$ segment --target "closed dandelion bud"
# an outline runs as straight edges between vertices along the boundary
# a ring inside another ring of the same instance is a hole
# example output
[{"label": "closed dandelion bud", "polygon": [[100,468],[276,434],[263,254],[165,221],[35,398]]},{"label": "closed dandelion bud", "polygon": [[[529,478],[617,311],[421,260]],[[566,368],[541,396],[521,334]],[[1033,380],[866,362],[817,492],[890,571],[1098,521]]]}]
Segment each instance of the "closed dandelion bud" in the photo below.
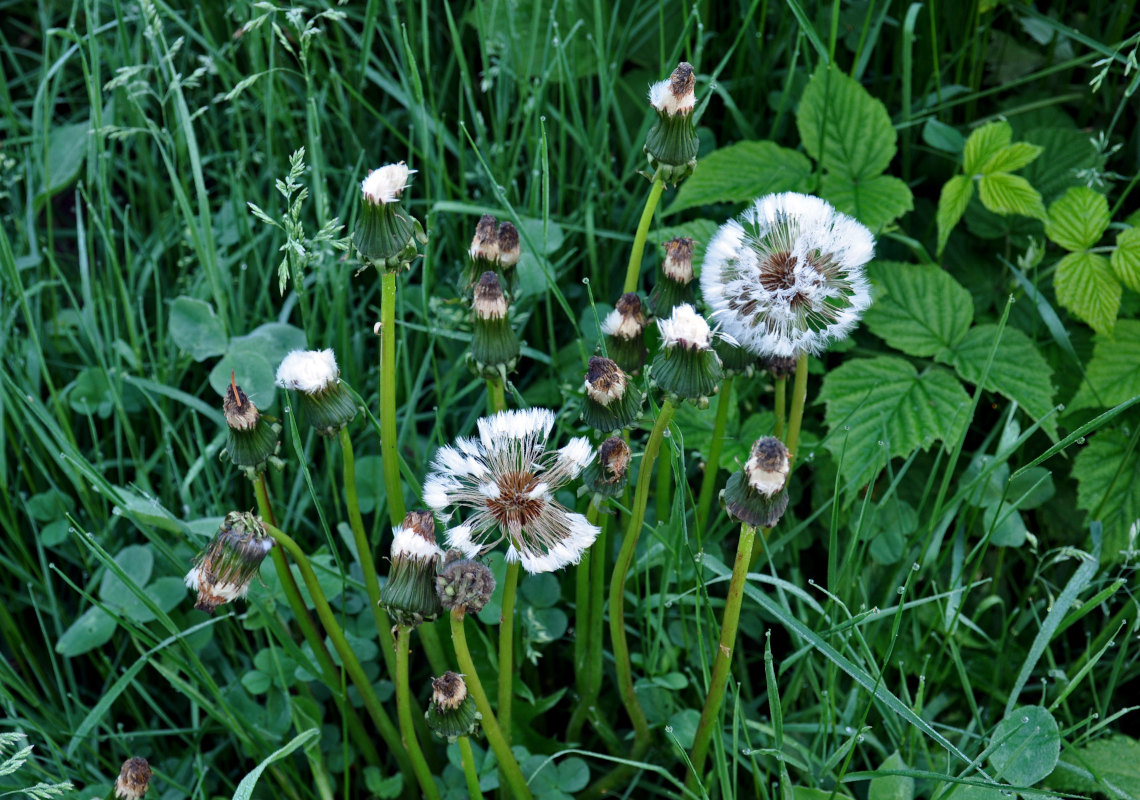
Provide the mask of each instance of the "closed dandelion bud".
[{"label": "closed dandelion bud", "polygon": [[725,336],[717,336],[714,341],[713,346],[721,361],[725,376],[730,376],[738,374],[743,374],[749,376],[753,374],[757,365],[757,360],[756,356]]},{"label": "closed dandelion bud", "polygon": [[653,84],[649,91],[649,101],[657,113],[657,121],[648,133],[644,149],[651,169],[666,183],[676,184],[692,173],[696,165],[699,142],[693,121],[695,77],[692,65],[682,61],[668,79]]},{"label": "closed dandelion bud", "polygon": [[582,419],[589,426],[602,433],[607,433],[632,426],[640,416],[643,400],[643,394],[631,384],[628,377],[616,362],[608,358],[594,356],[589,359],[585,382],[585,396],[582,409]]},{"label": "closed dandelion bud", "polygon": [[467,688],[462,676],[449,670],[441,676],[432,680],[432,695],[429,707],[425,714],[428,725],[434,734],[450,742],[455,742],[458,738],[475,734],[481,715],[477,710],[473,699],[468,694]]},{"label": "closed dandelion bud", "polygon": [[252,481],[270,465],[281,469],[282,463],[277,457],[280,447],[279,437],[280,426],[265,419],[254,404],[236,383],[231,375],[231,385],[227,387],[223,403],[223,413],[227,428],[227,445],[220,455],[243,470]]},{"label": "closed dandelion bud", "polygon": [[265,557],[275,545],[259,518],[251,513],[232,512],[227,514],[221,526],[206,549],[199,557],[185,579],[186,586],[198,593],[196,609],[212,614],[218,606],[245,596]]},{"label": "closed dandelion bud", "polygon": [[434,536],[435,523],[430,512],[409,512],[405,517],[403,524],[393,529],[394,539],[391,548],[391,571],[380,595],[379,605],[384,606],[397,625],[416,627],[425,621],[435,619],[439,614],[441,607],[435,588],[437,566],[442,555]]},{"label": "closed dandelion bud", "polygon": [[521,249],[519,233],[514,223],[507,221],[500,224],[497,234],[497,244],[499,255],[499,262],[505,272],[517,264],[521,255]]},{"label": "closed dandelion bud", "polygon": [[594,494],[606,497],[615,497],[621,494],[628,483],[632,449],[621,437],[613,436],[602,443],[598,451],[597,459],[589,464],[583,474],[583,482],[587,489]]},{"label": "closed dandelion bud", "polygon": [[444,557],[441,572],[436,579],[436,588],[443,609],[449,612],[459,607],[466,613],[476,613],[482,609],[490,599],[494,591],[495,585],[494,577],[490,569],[482,563],[468,558],[459,549],[449,549]]},{"label": "closed dandelion bud", "polygon": [[732,517],[755,527],[772,527],[780,520],[788,504],[786,482],[790,467],[788,450],[780,440],[774,437],[763,437],[755,442],[743,469],[734,473],[727,483],[723,496],[727,511]]},{"label": "closed dandelion bud", "polygon": [[147,793],[152,775],[152,771],[147,760],[141,757],[132,757],[123,763],[114,788],[115,797],[124,800],[139,800]]},{"label": "closed dandelion bud", "polygon": [[722,364],[712,346],[712,333],[707,323],[688,303],[675,307],[670,318],[657,320],[663,345],[652,363],[652,381],[666,392],[683,400],[690,400],[699,407],[707,407],[708,396],[715,393],[723,376]]},{"label": "closed dandelion bud", "polygon": [[516,367],[520,353],[520,343],[510,324],[508,302],[495,271],[485,271],[475,287],[472,303],[473,321],[472,339],[467,363],[475,373],[488,378],[497,378],[505,382],[507,374]]},{"label": "closed dandelion bud", "polygon": [[356,404],[340,382],[338,369],[333,351],[327,349],[322,351],[294,351],[289,353],[281,363],[276,374],[276,384],[283,388],[296,390],[306,421],[323,436],[333,437],[353,419],[357,411]]},{"label": "closed dandelion bud", "polygon": [[666,253],[662,268],[662,272],[648,298],[650,309],[655,316],[661,317],[669,315],[676,306],[685,303],[693,304],[694,300],[691,284],[695,277],[692,263],[693,241],[690,237],[677,237],[663,244]]},{"label": "closed dandelion bud", "polygon": [[632,375],[637,374],[645,363],[648,352],[644,342],[644,333],[647,322],[639,295],[631,292],[622,295],[617,302],[614,309],[606,316],[601,325],[601,331],[605,337],[606,350],[608,355],[626,372]]},{"label": "closed dandelion bud", "polygon": [[783,378],[785,379],[795,374],[796,368],[796,358],[789,356],[770,356],[763,359],[764,367],[770,372],[773,377],[778,379]]},{"label": "closed dandelion bud", "polygon": [[402,162],[387,165],[371,171],[361,184],[362,194],[361,221],[354,237],[354,244],[363,263],[375,267],[382,272],[395,272],[407,269],[418,254],[417,241],[427,242],[421,224],[402,209],[400,199],[407,186],[410,175],[415,173]]},{"label": "closed dandelion bud", "polygon": [[486,214],[481,216],[476,227],[476,231],[468,252],[472,261],[483,266],[480,272],[499,261],[498,232],[498,223],[494,216]]}]

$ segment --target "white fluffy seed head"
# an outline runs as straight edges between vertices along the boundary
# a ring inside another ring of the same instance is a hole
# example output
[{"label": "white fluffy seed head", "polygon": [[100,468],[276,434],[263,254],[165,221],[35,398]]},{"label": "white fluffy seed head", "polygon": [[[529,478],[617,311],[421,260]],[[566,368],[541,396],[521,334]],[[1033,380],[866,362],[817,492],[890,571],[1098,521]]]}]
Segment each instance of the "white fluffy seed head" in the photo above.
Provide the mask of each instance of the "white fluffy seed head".
[{"label": "white fluffy seed head", "polygon": [[389,204],[399,200],[403,192],[407,187],[410,175],[417,171],[408,168],[403,161],[393,164],[389,164],[371,171],[361,184],[362,192],[366,200],[374,204]]},{"label": "white fluffy seed head", "polygon": [[307,351],[297,350],[290,352],[281,363],[276,374],[276,384],[281,387],[311,394],[323,391],[336,383],[339,377],[339,370],[332,349]]},{"label": "white fluffy seed head", "polygon": [[477,424],[483,446],[489,450],[497,449],[508,443],[510,439],[520,440],[538,437],[545,439],[554,425],[555,417],[554,413],[548,409],[536,408],[500,412],[490,417],[479,419]]},{"label": "white fluffy seed head", "polygon": [[427,539],[413,528],[403,525],[393,527],[394,539],[391,548],[391,558],[394,560],[398,558],[413,559],[420,561],[427,561],[435,557],[442,558],[443,553],[437,544]]},{"label": "white fluffy seed head", "polygon": [[685,303],[674,307],[671,316],[665,319],[658,319],[658,326],[661,334],[663,346],[667,348],[682,346],[688,349],[708,350],[711,346],[711,330],[704,318],[698,314],[690,304]]}]

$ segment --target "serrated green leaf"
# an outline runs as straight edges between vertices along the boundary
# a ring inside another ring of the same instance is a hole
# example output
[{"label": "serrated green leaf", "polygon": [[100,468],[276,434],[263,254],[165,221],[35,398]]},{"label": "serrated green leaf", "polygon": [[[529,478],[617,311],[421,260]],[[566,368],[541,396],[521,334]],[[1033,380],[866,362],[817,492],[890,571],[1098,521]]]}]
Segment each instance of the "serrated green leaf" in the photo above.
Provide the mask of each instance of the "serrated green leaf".
[{"label": "serrated green leaf", "polygon": [[1140,320],[1119,320],[1111,335],[1099,334],[1095,335],[1093,354],[1087,366],[1084,380],[1071,404],[1070,408],[1099,407],[1111,407],[1140,394]]},{"label": "serrated green leaf", "polygon": [[1044,231],[1050,240],[1070,251],[1079,251],[1093,247],[1107,230],[1110,220],[1109,208],[1105,196],[1085,186],[1077,186],[1069,189],[1049,207]]},{"label": "serrated green leaf", "polygon": [[[910,777],[897,775],[887,775],[871,779],[868,788],[868,800],[910,800],[914,797],[915,783],[914,779]],[[907,766],[900,754],[896,751],[886,758],[879,768],[885,771],[897,771],[906,770]]]},{"label": "serrated green leaf", "polygon": [[950,233],[960,220],[973,194],[973,180],[965,175],[955,175],[944,184],[940,195],[936,218],[938,233],[937,252],[940,256],[948,240]]},{"label": "serrated green leaf", "polygon": [[1122,283],[1133,291],[1140,292],[1140,228],[1133,227],[1119,233],[1116,242],[1116,248],[1110,256],[1110,264],[1114,272]]},{"label": "serrated green leaf", "polygon": [[228,339],[222,322],[216,315],[211,305],[203,301],[181,295],[172,302],[169,324],[170,334],[176,345],[189,353],[196,362],[225,353]]},{"label": "serrated green leaf", "polygon": [[969,292],[944,270],[931,266],[876,261],[869,265],[868,274],[876,290],[875,301],[865,314],[864,322],[870,331],[896,349],[913,356],[928,357],[952,347],[965,336],[973,320],[973,302]]},{"label": "serrated green leaf", "polygon": [[986,208],[998,214],[1016,214],[1041,219],[1045,218],[1045,209],[1040,195],[1025,178],[1007,173],[996,173],[982,176],[978,182],[979,197]]},{"label": "serrated green leaf", "polygon": [[1027,166],[1021,174],[1048,200],[1056,198],[1071,186],[1083,185],[1079,174],[1082,170],[1104,170],[1105,157],[1099,153],[1086,132],[1070,128],[1037,128],[1024,132],[1024,140],[1044,147],[1044,154]]},{"label": "serrated green leaf", "polygon": [[1002,172],[1013,172],[1024,167],[1036,159],[1043,152],[1041,147],[1025,142],[1016,142],[1000,149],[991,155],[981,167],[983,174],[992,174]]},{"label": "serrated green leaf", "polygon": [[1032,786],[1047,777],[1055,768],[1060,754],[1061,740],[1057,722],[1043,706],[1023,706],[1014,710],[998,724],[992,735],[992,740],[1000,743],[990,754],[990,762],[996,772],[994,776],[1017,786]]},{"label": "serrated green leaf", "polygon": [[1058,263],[1054,278],[1054,287],[1058,302],[1074,315],[1088,324],[1099,333],[1109,332],[1113,329],[1119,309],[1122,293],[1122,288],[1106,258],[1098,254],[1086,252],[1069,253]]},{"label": "serrated green leaf", "polygon": [[1090,521],[1099,519],[1104,527],[1104,551],[1106,559],[1114,558],[1122,548],[1129,546],[1129,529],[1136,519],[1140,519],[1140,480],[1135,479],[1140,472],[1140,454],[1135,447],[1129,452],[1130,433],[1120,428],[1104,428],[1089,439],[1087,446],[1076,456],[1071,473],[1078,483],[1077,507],[1088,512]]},{"label": "serrated green leaf", "polygon": [[876,233],[913,208],[913,196],[905,182],[892,176],[881,175],[865,180],[854,181],[847,177],[836,174],[827,174],[822,178],[821,194],[839,210],[854,217]]},{"label": "serrated green leaf", "polygon": [[1012,129],[1008,122],[1001,120],[984,125],[972,132],[966,141],[964,149],[964,166],[966,178],[971,178],[981,174],[985,163],[995,154],[1010,144],[1012,137]]},{"label": "serrated green leaf", "polygon": [[885,106],[864,88],[833,65],[821,64],[814,73],[803,93],[797,112],[797,125],[805,150],[820,163],[825,171],[856,181],[865,181],[880,175],[888,166],[896,151],[897,136]]},{"label": "serrated green leaf", "polygon": [[1081,748],[1068,751],[1049,780],[1050,787],[1057,790],[1087,795],[1104,794],[1116,800],[1130,800],[1140,796],[1140,742],[1123,735],[1115,735],[1108,738],[1100,739]]},{"label": "serrated green leaf", "polygon": [[[1025,333],[1008,325],[1003,331],[984,388],[1016,402],[1035,420],[1041,420],[1054,409],[1054,388],[1051,382],[1052,369]],[[936,358],[952,366],[964,380],[975,384],[979,381],[998,333],[998,325],[985,324],[974,327],[950,352]],[[1042,428],[1051,438],[1056,439],[1056,417],[1050,417],[1042,422]]]},{"label": "serrated green leaf", "polygon": [[743,202],[768,193],[792,191],[805,192],[811,188],[813,178],[811,161],[801,153],[781,147],[770,141],[746,141],[718,149],[702,159],[696,172],[682,183],[676,197],[665,213],[672,214],[682,210],[712,203]]},{"label": "serrated green leaf", "polygon": [[830,431],[826,446],[838,461],[846,441],[846,456],[840,465],[844,478],[864,482],[891,457],[907,456],[919,448],[928,449],[936,441],[953,442],[961,436],[967,423],[970,398],[952,373],[938,367],[932,367],[919,374],[911,363],[901,358],[884,356],[870,359],[851,359],[826,375],[819,397],[826,405],[826,421]]}]

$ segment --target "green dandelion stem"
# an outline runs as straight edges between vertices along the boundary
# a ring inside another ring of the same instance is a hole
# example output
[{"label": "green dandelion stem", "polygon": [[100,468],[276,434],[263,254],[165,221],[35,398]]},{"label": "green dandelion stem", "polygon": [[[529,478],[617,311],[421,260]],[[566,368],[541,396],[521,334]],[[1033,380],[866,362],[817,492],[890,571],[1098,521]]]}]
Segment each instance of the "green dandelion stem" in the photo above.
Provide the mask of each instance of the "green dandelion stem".
[{"label": "green dandelion stem", "polygon": [[786,420],[786,385],[787,381],[785,376],[781,376],[775,380],[774,391],[774,409],[775,419],[774,436],[783,440]]},{"label": "green dandelion stem", "polygon": [[432,800],[441,800],[441,796],[416,736],[411,708],[411,698],[409,672],[410,641],[413,628],[401,625],[397,628],[396,639],[396,696],[400,733],[411,760],[414,772],[424,796]]},{"label": "green dandelion stem", "polygon": [[808,368],[808,356],[805,352],[797,358],[792,404],[785,443],[789,451],[789,461],[793,461],[796,457],[807,392]]},{"label": "green dandelion stem", "polygon": [[479,778],[474,760],[474,756],[469,737],[463,736],[458,738],[458,743],[461,755],[468,795],[471,800],[484,800],[484,796],[479,785]]},{"label": "green dandelion stem", "polygon": [[651,221],[664,189],[665,184],[661,177],[655,176],[637,228],[623,287],[623,293],[633,292],[637,290],[644,249]]},{"label": "green dandelion stem", "polygon": [[395,316],[396,294],[396,274],[386,271],[382,277],[381,317],[380,400],[381,451],[388,511],[392,527],[401,524],[405,514],[399,466],[399,455],[397,446],[396,401],[396,331]]}]

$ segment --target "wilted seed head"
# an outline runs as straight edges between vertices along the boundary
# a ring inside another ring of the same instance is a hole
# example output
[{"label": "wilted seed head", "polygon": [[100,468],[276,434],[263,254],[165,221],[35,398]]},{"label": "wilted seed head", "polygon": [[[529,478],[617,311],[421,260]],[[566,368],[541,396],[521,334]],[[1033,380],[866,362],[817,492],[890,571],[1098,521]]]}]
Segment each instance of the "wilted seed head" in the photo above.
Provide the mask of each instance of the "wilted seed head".
[{"label": "wilted seed head", "polygon": [[640,298],[636,293],[630,292],[622,295],[618,300],[613,311],[608,314],[602,324],[602,333],[624,339],[633,339],[641,336],[647,323]]},{"label": "wilted seed head", "polygon": [[521,250],[519,233],[515,225],[507,221],[498,226],[497,243],[500,263],[505,268],[510,268],[517,264],[521,254]]},{"label": "wilted seed head", "polygon": [[615,484],[621,481],[626,475],[632,456],[632,451],[630,446],[622,437],[614,436],[603,442],[598,451],[598,459],[601,470],[601,480],[608,484]]},{"label": "wilted seed head", "polygon": [[695,106],[695,78],[694,69],[689,62],[680,62],[668,79],[653,84],[650,89],[649,98],[652,106],[659,112],[671,117],[680,114],[689,114]]},{"label": "wilted seed head", "polygon": [[385,607],[397,625],[415,627],[438,616],[440,604],[435,591],[436,567],[442,552],[436,543],[434,517],[428,512],[411,511],[407,513],[401,526],[396,526],[390,552],[391,568],[387,581],[381,591],[379,604]]},{"label": "wilted seed head", "polygon": [[441,574],[436,578],[437,590],[443,608],[448,611],[459,608],[469,613],[476,613],[482,609],[490,599],[494,591],[495,581],[492,571],[482,563],[466,558],[462,552],[456,549],[449,549],[445,555]]},{"label": "wilted seed head", "polygon": [[436,545],[435,530],[435,521],[431,512],[425,511],[411,511],[406,513],[403,525],[404,529],[410,531],[431,545]]},{"label": "wilted seed head", "polygon": [[212,614],[219,605],[244,597],[263,560],[275,544],[259,518],[252,514],[243,512],[230,512],[212,540],[185,578],[186,585],[199,594],[194,608]]},{"label": "wilted seed head", "polygon": [[689,284],[694,278],[694,272],[692,262],[694,242],[691,237],[678,237],[664,243],[666,253],[662,268],[665,275],[676,283]]},{"label": "wilted seed head", "polygon": [[432,680],[432,702],[444,710],[450,711],[459,707],[467,697],[467,688],[462,676],[452,671],[447,671],[441,676]]},{"label": "wilted seed head", "polygon": [[593,400],[603,406],[607,406],[623,397],[626,391],[628,380],[625,374],[615,362],[608,358],[593,356],[589,359],[585,383],[586,394]]},{"label": "wilted seed head", "polygon": [[752,447],[749,458],[744,467],[744,472],[751,487],[769,498],[784,488],[790,467],[788,449],[779,439],[769,436],[757,440]]},{"label": "wilted seed head", "polygon": [[469,254],[471,258],[476,260],[497,261],[500,256],[498,238],[497,221],[494,216],[487,214],[482,216],[477,224],[475,234],[469,249]]},{"label": "wilted seed head", "polygon": [[764,359],[764,367],[776,378],[786,378],[795,374],[796,368],[796,358],[789,356],[771,356]]},{"label": "wilted seed head", "polygon": [[147,760],[141,757],[132,757],[123,763],[114,788],[116,797],[122,800],[138,800],[144,796],[148,790],[152,772]]},{"label": "wilted seed head", "polygon": [[231,429],[239,431],[248,431],[256,427],[260,416],[257,408],[244,392],[236,383],[235,373],[231,372],[231,385],[227,388],[223,401],[223,412],[227,424]]},{"label": "wilted seed head", "polygon": [[494,271],[484,271],[475,287],[472,308],[478,317],[485,320],[494,319],[501,319],[507,316],[509,306],[498,277]]}]

